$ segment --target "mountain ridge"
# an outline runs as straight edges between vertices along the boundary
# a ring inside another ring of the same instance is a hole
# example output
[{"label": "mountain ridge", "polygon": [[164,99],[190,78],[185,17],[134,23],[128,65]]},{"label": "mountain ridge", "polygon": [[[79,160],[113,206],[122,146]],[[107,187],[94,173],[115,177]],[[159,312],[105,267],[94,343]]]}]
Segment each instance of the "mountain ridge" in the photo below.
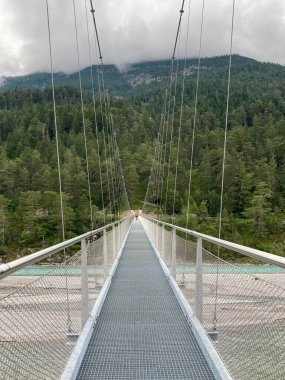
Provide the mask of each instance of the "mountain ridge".
[{"label": "mountain ridge", "polygon": [[[167,84],[169,79],[170,71],[170,60],[158,60],[156,61],[146,61],[131,64],[122,69],[114,65],[105,65],[106,82],[111,93],[117,96],[128,96],[134,93],[150,89],[154,87]],[[43,71],[26,75],[9,77],[2,77],[2,86],[0,83],[0,92],[17,88],[43,89],[51,86],[51,74]],[[285,73],[285,67],[279,64],[260,62],[254,59],[237,55],[233,55],[232,60],[232,72],[233,76],[242,68],[261,70],[265,67],[269,67],[276,72]],[[214,74],[223,72],[226,76],[229,59],[229,55],[210,57],[201,59],[201,79],[208,79]],[[97,66],[93,65],[82,69],[81,74],[83,89],[88,91],[92,91],[91,80],[91,67],[93,74],[95,87],[95,91],[98,92],[98,80],[97,82],[98,71]],[[57,71],[54,75],[54,81],[56,86],[65,86],[78,87],[78,72],[67,74]],[[196,75],[194,75],[197,70],[198,58],[189,58],[186,63],[186,81],[196,79]],[[177,60],[178,74],[182,79],[185,60]]]}]

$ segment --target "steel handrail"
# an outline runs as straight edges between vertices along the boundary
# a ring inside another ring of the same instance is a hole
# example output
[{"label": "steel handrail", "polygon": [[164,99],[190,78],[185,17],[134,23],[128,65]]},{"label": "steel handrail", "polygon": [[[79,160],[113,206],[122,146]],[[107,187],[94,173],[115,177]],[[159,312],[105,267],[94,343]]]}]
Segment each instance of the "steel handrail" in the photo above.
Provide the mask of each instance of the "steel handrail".
[{"label": "steel handrail", "polygon": [[271,253],[252,248],[246,246],[231,242],[208,235],[184,228],[173,224],[167,223],[157,219],[149,217],[145,215],[142,215],[144,218],[171,228],[175,228],[178,231],[186,233],[195,237],[207,241],[216,245],[247,256],[257,259],[261,260],[269,264],[273,264],[285,268],[285,258]]},{"label": "steel handrail", "polygon": [[0,265],[0,279],[1,279],[28,265],[30,265],[54,254],[75,244],[81,242],[81,240],[89,238],[100,232],[104,231],[105,229],[113,227],[114,225],[122,222],[127,219],[133,217],[130,214],[129,216],[92,231],[83,234],[65,241],[52,246],[41,250],[13,261]]}]

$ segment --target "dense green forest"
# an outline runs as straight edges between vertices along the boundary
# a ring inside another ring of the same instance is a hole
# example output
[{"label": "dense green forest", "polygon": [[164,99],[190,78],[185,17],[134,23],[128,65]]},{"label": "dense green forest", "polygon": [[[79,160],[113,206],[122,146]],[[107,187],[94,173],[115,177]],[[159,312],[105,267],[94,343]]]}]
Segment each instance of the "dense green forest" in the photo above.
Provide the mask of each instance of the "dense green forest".
[{"label": "dense green forest", "polygon": [[[278,65],[260,63],[246,58],[235,56],[233,62],[227,154],[225,173],[225,190],[223,216],[223,238],[280,254],[284,253],[285,205],[285,68]],[[42,89],[12,88],[0,93],[0,253],[4,260],[12,259],[61,240],[57,163],[51,88]],[[116,96],[111,98],[110,110],[113,117],[129,199],[132,208],[142,208],[154,154],[169,69],[169,62],[160,61],[156,63],[146,63],[134,66],[128,72],[128,87],[117,87]],[[194,163],[190,209],[190,227],[217,236],[219,210],[226,100],[228,57],[203,59],[198,104],[198,113],[194,155]],[[80,97],[80,93],[74,86],[57,87],[56,92],[67,238],[90,229],[88,192]],[[192,135],[197,67],[194,60],[188,63],[178,170],[178,181],[175,214],[176,223],[185,225]],[[93,210],[96,225],[102,224],[102,202],[100,190],[96,127],[93,110],[92,97],[87,87],[84,96]],[[174,130],[170,174],[168,203],[153,193],[151,202],[163,204],[169,215],[172,211],[172,206],[181,96],[182,63],[179,63],[177,93],[174,114]],[[96,104],[99,142],[103,145],[104,130],[100,105],[97,99]],[[102,156],[102,174],[105,197],[104,207],[108,208],[107,193],[107,166]],[[165,148],[169,153],[169,141]]]}]

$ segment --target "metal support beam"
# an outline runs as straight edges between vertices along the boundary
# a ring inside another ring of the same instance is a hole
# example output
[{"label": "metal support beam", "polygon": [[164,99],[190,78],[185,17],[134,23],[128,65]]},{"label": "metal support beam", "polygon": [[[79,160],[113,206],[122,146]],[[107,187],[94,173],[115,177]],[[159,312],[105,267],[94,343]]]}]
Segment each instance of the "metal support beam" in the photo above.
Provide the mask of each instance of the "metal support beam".
[{"label": "metal support beam", "polygon": [[155,243],[157,250],[158,248],[158,241],[159,231],[159,227],[158,222],[159,224],[158,220],[155,224]]},{"label": "metal support beam", "polygon": [[107,233],[106,229],[104,229],[103,236],[103,264],[104,278],[106,278],[108,274],[108,253],[107,248],[108,250],[107,243]]},{"label": "metal support beam", "polygon": [[165,254],[164,256],[165,252],[165,229],[163,224],[162,226],[161,242],[161,249],[160,256],[161,254],[162,258],[165,258]]},{"label": "metal support beam", "polygon": [[172,251],[171,258],[171,274],[175,280],[176,278],[176,228],[173,228],[172,231],[172,248],[171,253]]},{"label": "metal support beam", "polygon": [[82,239],[81,242],[81,322],[82,328],[83,328],[89,316],[89,305],[88,303],[89,299],[88,288],[88,275],[87,254],[87,250],[86,239]]},{"label": "metal support beam", "polygon": [[203,323],[203,282],[202,261],[202,238],[198,238],[197,240],[196,253],[196,280],[195,301],[195,313],[200,322]]},{"label": "metal support beam", "polygon": [[116,228],[115,230],[116,224],[113,224],[112,231],[112,239],[113,255],[113,259],[114,261],[117,255],[117,251],[116,238]]}]

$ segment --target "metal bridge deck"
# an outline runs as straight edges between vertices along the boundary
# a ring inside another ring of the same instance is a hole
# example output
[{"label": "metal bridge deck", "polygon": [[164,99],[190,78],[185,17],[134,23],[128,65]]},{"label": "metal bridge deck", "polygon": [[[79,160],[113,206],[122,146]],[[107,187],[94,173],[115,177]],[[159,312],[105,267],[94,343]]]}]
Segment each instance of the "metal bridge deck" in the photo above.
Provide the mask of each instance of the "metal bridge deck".
[{"label": "metal bridge deck", "polygon": [[77,379],[109,379],[128,380],[157,379],[179,380],[188,379],[202,380],[214,379],[180,307],[140,222],[134,222],[132,227],[116,272],[89,344],[78,374]]}]

